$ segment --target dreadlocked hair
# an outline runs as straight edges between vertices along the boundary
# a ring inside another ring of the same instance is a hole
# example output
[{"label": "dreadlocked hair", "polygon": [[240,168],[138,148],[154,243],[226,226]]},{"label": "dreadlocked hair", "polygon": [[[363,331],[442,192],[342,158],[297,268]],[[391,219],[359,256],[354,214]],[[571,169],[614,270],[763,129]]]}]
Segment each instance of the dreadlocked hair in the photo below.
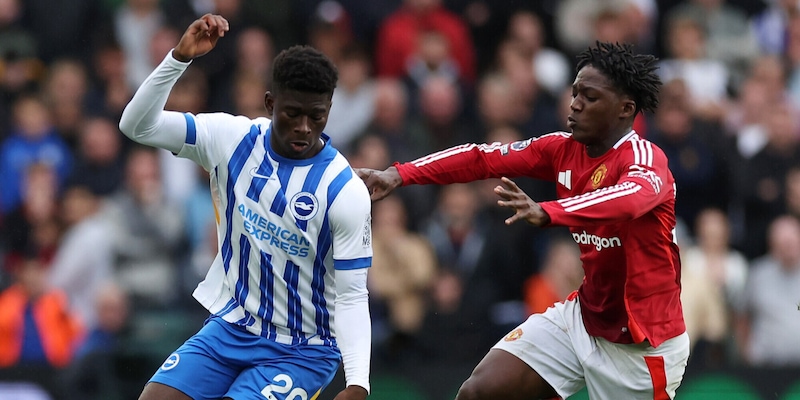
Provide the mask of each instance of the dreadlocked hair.
[{"label": "dreadlocked hair", "polygon": [[304,45],[296,45],[280,52],[273,62],[272,86],[276,90],[293,90],[321,94],[332,94],[336,86],[338,78],[338,73],[337,69],[331,60],[321,52],[310,46]]},{"label": "dreadlocked hair", "polygon": [[654,112],[658,104],[658,93],[662,83],[659,77],[655,72],[657,68],[657,58],[651,55],[635,54],[631,44],[616,44],[597,41],[595,47],[591,47],[580,53],[577,57],[578,61],[577,70],[581,70],[585,66],[590,65],[602,72],[617,87],[624,93],[632,97],[636,105],[636,112],[647,111]]}]

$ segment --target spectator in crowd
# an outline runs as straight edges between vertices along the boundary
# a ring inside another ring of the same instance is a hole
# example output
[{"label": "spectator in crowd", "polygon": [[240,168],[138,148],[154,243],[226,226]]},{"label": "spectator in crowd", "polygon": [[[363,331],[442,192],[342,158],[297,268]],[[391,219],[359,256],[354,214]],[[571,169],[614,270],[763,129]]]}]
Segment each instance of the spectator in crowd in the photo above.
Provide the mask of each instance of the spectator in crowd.
[{"label": "spectator in crowd", "polygon": [[125,54],[117,41],[113,37],[100,40],[93,48],[90,66],[91,66],[92,84],[87,95],[87,114],[94,115],[105,115],[118,119],[125,105],[133,94],[133,89],[128,85]]},{"label": "spectator in crowd", "polygon": [[678,18],[690,18],[700,25],[701,29],[706,35],[706,53],[709,58],[724,63],[731,74],[732,85],[740,82],[752,62],[759,54],[758,41],[747,14],[740,8],[727,0],[687,0],[670,10],[665,19],[672,20]]},{"label": "spectator in crowd", "polygon": [[400,197],[392,196],[385,202],[376,203],[373,209],[373,242],[374,260],[368,280],[373,321],[373,341],[380,360],[392,364],[411,359],[417,362],[412,356],[417,355],[416,340],[425,333],[421,329],[428,307],[428,301],[431,287],[438,272],[438,265],[435,252],[427,238],[409,230],[405,206]]},{"label": "spectator in crowd", "polygon": [[85,64],[73,59],[60,59],[51,64],[44,81],[42,97],[50,111],[54,127],[69,146],[72,152],[76,151],[81,121],[84,117],[86,109],[85,105],[89,82]]},{"label": "spectator in crowd", "polygon": [[29,366],[52,371],[66,368],[73,359],[75,350],[82,339],[83,328],[69,309],[67,300],[61,291],[50,288],[47,284],[47,271],[49,267],[39,256],[39,250],[33,247],[18,250],[18,258],[9,265],[15,278],[15,283],[0,293],[0,346],[3,350],[0,354],[0,368],[20,367]]},{"label": "spectator in crowd", "polygon": [[127,84],[133,89],[137,88],[140,83],[144,80],[152,69],[156,60],[151,59],[149,50],[151,41],[154,35],[165,23],[163,11],[159,8],[159,0],[126,0],[116,8],[114,18],[115,36],[119,42],[125,55]]},{"label": "spectator in crowd", "polygon": [[797,339],[800,334],[800,318],[797,317],[798,309],[797,289],[800,285],[800,223],[795,217],[783,215],[777,218],[770,224],[768,232],[769,253],[753,261],[744,293],[744,300],[738,309],[738,317],[736,338],[741,350],[741,354],[747,363],[754,366],[800,366],[800,344]]},{"label": "spectator in crowd", "polygon": [[441,0],[403,0],[402,6],[384,19],[379,29],[374,49],[376,68],[376,73],[380,77],[402,78],[408,74],[407,66],[410,58],[414,53],[421,35],[427,32],[438,32],[445,38],[453,58],[456,62],[460,79],[467,84],[474,83],[476,76],[475,50],[468,26],[461,18],[444,7]]},{"label": "spectator in crowd", "polygon": [[97,290],[93,305],[95,309],[94,313],[98,316],[96,325],[87,332],[85,339],[76,352],[74,360],[65,373],[64,383],[70,388],[67,400],[107,400],[124,398],[122,394],[126,393],[123,387],[122,378],[118,365],[118,361],[122,356],[125,337],[129,322],[129,309],[128,300],[123,290],[111,282],[108,282]]},{"label": "spectator in crowd", "polygon": [[100,289],[107,282],[113,280],[113,262],[112,243],[109,236],[110,227],[102,217],[101,209],[103,200],[86,187],[72,186],[64,191],[61,202],[60,215],[64,225],[63,235],[56,250],[47,281],[51,286],[60,290],[67,296],[71,309],[87,329],[95,329],[98,318],[96,311],[95,300]]},{"label": "spectator in crowd", "polygon": [[87,188],[93,195],[105,197],[112,194],[121,188],[124,175],[125,153],[123,138],[114,122],[108,118],[97,116],[83,119],[79,130],[77,147],[74,153],[75,162],[67,182],[66,186],[81,186]]},{"label": "spectator in crowd", "polygon": [[706,367],[722,365],[733,357],[735,347],[728,343],[733,329],[733,311],[746,296],[744,291],[749,267],[748,262],[742,254],[731,247],[730,236],[731,230],[727,215],[721,209],[707,208],[700,212],[695,222],[695,241],[683,244],[681,253],[682,265],[681,279],[682,285],[681,299],[683,304],[685,320],[693,349],[694,364]]},{"label": "spectator in crowd", "polygon": [[709,207],[727,209],[731,200],[730,164],[735,156],[732,140],[722,133],[723,128],[714,122],[701,120],[692,114],[689,90],[684,81],[677,79],[665,84],[661,90],[659,106],[652,118],[648,138],[662,149],[667,156],[670,169],[675,177],[680,200],[676,205],[676,215],[694,232],[695,220],[700,211]]},{"label": "spectator in crowd", "polygon": [[796,1],[792,0],[767,0],[768,7],[763,10],[751,18],[751,23],[758,45],[759,50],[764,54],[784,54],[787,50],[787,33],[791,20],[797,17],[800,10]]},{"label": "spectator in crowd", "polygon": [[376,82],[372,74],[371,59],[368,52],[362,47],[354,44],[344,48],[337,66],[339,73],[339,81],[333,95],[331,111],[326,129],[333,134],[334,139],[340,148],[348,148],[357,137],[365,131],[374,118],[376,97]]},{"label": "spectator in crowd", "polygon": [[113,249],[114,280],[131,296],[133,312],[152,310],[163,310],[175,301],[179,273],[176,256],[183,243],[183,215],[179,207],[165,198],[158,153],[151,148],[135,147],[127,157],[124,186],[109,199],[102,215],[111,226],[108,233]]},{"label": "spectator in crowd", "polygon": [[510,16],[507,30],[506,37],[514,46],[521,55],[532,62],[536,83],[555,98],[569,85],[571,63],[564,54],[557,50],[547,46],[547,40],[542,22],[538,15],[528,10],[519,10]]},{"label": "spectator in crowd", "polygon": [[0,144],[0,214],[8,213],[20,204],[24,173],[29,166],[35,163],[42,163],[52,166],[57,177],[57,182],[59,186],[63,183],[70,171],[73,156],[69,148],[52,124],[49,110],[40,97],[31,94],[18,98],[13,107],[13,115],[15,123],[15,128],[10,136]]},{"label": "spectator in crowd", "polygon": [[767,251],[767,227],[775,217],[785,212],[785,181],[787,172],[792,165],[800,165],[800,144],[798,112],[791,103],[783,101],[771,104],[770,112],[764,116],[764,127],[768,142],[756,154],[740,163],[736,171],[737,198],[742,208],[742,219],[747,236],[741,240],[737,245],[749,260],[762,255]]},{"label": "spectator in crowd", "polygon": [[542,313],[554,304],[563,300],[571,293],[578,289],[583,279],[584,275],[580,258],[580,252],[576,244],[570,238],[557,238],[550,242],[546,255],[539,272],[526,279],[523,291],[527,314]]},{"label": "spectator in crowd", "polygon": [[728,97],[727,92],[730,81],[730,71],[723,62],[708,57],[708,41],[707,34],[699,23],[692,18],[678,15],[666,21],[667,26],[664,38],[667,49],[667,56],[659,62],[659,71],[662,81],[666,83],[674,79],[680,79],[685,82],[690,94],[689,100],[694,114],[703,119],[721,121],[726,108]]}]

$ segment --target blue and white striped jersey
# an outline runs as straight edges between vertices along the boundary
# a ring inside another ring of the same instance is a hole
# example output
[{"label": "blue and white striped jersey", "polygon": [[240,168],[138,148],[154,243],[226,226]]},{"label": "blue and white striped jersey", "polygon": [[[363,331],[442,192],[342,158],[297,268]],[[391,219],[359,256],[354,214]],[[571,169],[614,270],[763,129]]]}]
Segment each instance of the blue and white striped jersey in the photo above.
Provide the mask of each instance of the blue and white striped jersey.
[{"label": "blue and white striped jersey", "polygon": [[310,344],[331,344],[334,337],[333,316],[335,293],[333,269],[354,269],[370,267],[372,255],[371,241],[370,198],[365,186],[344,157],[331,145],[328,137],[323,134],[324,148],[314,157],[300,160],[281,157],[270,148],[271,120],[264,118],[255,119],[218,113],[192,115],[186,113],[186,140],[177,156],[192,159],[210,172],[218,215],[218,235],[220,250],[207,275],[194,292],[194,297],[212,313],[232,323],[244,326],[251,332],[282,343],[293,344],[306,341]]}]

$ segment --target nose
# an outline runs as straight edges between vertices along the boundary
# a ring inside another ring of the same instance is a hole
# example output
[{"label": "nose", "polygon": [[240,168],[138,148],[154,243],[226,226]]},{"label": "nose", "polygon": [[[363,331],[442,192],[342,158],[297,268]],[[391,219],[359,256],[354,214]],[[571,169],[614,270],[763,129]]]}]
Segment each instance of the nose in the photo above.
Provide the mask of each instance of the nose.
[{"label": "nose", "polygon": [[303,134],[308,134],[311,132],[310,119],[307,115],[302,115],[299,119],[297,124],[295,130]]},{"label": "nose", "polygon": [[581,102],[580,101],[577,96],[571,99],[570,105],[570,109],[574,111],[579,111],[582,106]]}]

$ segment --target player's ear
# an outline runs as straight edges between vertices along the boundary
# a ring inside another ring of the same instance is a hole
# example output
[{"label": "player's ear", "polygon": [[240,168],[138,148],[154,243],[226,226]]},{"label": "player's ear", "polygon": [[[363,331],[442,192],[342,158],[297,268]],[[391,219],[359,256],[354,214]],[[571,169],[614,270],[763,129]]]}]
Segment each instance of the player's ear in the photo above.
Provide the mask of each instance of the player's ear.
[{"label": "player's ear", "polygon": [[631,98],[626,97],[622,101],[620,112],[620,119],[626,119],[630,118],[634,116],[636,112],[636,104]]},{"label": "player's ear", "polygon": [[274,104],[274,97],[270,90],[265,93],[264,103],[267,115],[269,118],[273,118]]}]

